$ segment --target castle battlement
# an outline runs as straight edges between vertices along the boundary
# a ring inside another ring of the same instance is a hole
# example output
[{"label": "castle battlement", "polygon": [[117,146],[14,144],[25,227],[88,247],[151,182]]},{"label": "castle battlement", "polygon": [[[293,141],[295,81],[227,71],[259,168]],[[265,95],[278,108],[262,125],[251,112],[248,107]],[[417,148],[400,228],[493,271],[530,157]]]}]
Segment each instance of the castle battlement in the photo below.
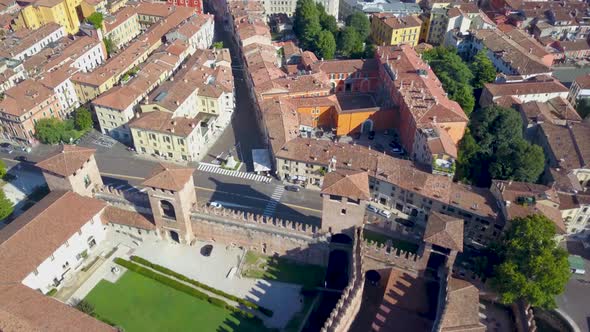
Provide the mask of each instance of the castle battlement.
[{"label": "castle battlement", "polygon": [[322,235],[318,227],[299,222],[274,217],[270,217],[249,212],[235,210],[224,208],[211,208],[213,207],[194,205],[192,211],[193,215],[207,215],[214,216],[242,223],[272,227],[295,234],[307,235],[313,237]]},{"label": "castle battlement", "polygon": [[351,277],[347,286],[343,291],[341,296],[335,307],[321,329],[322,332],[341,332],[348,331],[357,314],[360,309],[365,280],[363,261],[363,242],[362,227],[355,229],[355,233],[353,241]]}]

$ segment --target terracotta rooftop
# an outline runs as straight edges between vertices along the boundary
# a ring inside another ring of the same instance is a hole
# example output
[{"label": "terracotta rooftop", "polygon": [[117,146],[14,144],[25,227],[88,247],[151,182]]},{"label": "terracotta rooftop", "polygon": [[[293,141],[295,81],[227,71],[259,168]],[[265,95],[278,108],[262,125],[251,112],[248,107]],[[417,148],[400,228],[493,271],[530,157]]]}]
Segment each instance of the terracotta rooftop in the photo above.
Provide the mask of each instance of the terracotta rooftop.
[{"label": "terracotta rooftop", "polygon": [[557,80],[553,78],[544,78],[542,79],[533,79],[521,82],[507,83],[488,83],[484,84],[484,89],[489,91],[491,95],[495,98],[502,96],[514,96],[534,94],[559,93],[566,93],[570,90],[567,88]]},{"label": "terracotta rooftop", "polygon": [[579,76],[576,78],[574,82],[581,88],[579,89],[590,89],[590,74],[584,74],[586,75]]},{"label": "terracotta rooftop", "polygon": [[484,46],[492,52],[502,58],[504,62],[508,63],[513,70],[518,74],[525,75],[549,73],[552,70],[543,62],[543,58],[551,54],[545,48],[524,32],[519,29],[514,29],[508,32],[504,33],[496,29],[484,29],[482,30],[475,30],[474,35],[476,39],[481,40]]},{"label": "terracotta rooftop", "polygon": [[4,37],[0,43],[0,56],[11,58],[20,54],[58,30],[63,30],[63,27],[56,23],[48,23],[35,30],[23,29],[22,30]]},{"label": "terracotta rooftop", "polygon": [[488,189],[472,187],[455,183],[448,177],[435,175],[407,160],[398,159],[363,146],[332,142],[327,140],[318,140],[296,137],[286,142],[281,149],[275,152],[276,158],[290,160],[327,167],[332,157],[336,159],[336,169],[350,170],[367,172],[369,176],[395,185],[406,190],[415,192],[425,197],[459,207],[474,214],[496,220],[498,213],[495,201]]},{"label": "terracotta rooftop", "polygon": [[537,184],[522,182],[510,181],[492,180],[492,192],[498,191],[499,195],[498,199],[505,207],[507,215],[505,217],[508,221],[517,218],[522,218],[536,214],[542,214],[552,221],[556,227],[557,232],[562,234],[566,232],[566,228],[559,207],[559,197],[556,190],[547,186]]},{"label": "terracotta rooftop", "polygon": [[429,214],[427,223],[423,238],[425,242],[437,245],[442,247],[461,252],[463,251],[463,242],[464,220],[435,212],[434,211]]},{"label": "terracotta rooftop", "polygon": [[19,83],[15,86],[5,91],[5,98],[0,103],[0,112],[6,113],[15,116],[21,116],[26,113],[38,108],[40,105],[45,104],[51,99],[56,98],[54,92],[39,82],[28,79]]},{"label": "terracotta rooftop", "polygon": [[104,210],[102,215],[102,219],[104,223],[111,223],[125,225],[138,228],[149,230],[154,230],[156,229],[154,220],[152,215],[145,215],[132,211],[130,211],[111,206],[107,206]]},{"label": "terracotta rooftop", "polygon": [[422,22],[417,16],[411,15],[400,17],[395,16],[393,13],[378,13],[373,15],[373,17],[379,19],[385,23],[389,27],[394,30],[399,29],[409,28],[416,27],[420,27],[422,24]]},{"label": "terracotta rooftop", "polygon": [[103,210],[106,204],[100,200],[81,196],[72,192],[53,191],[40,201],[0,231],[0,259],[3,263],[0,269],[0,282],[20,282],[84,225]]},{"label": "terracotta rooftop", "polygon": [[565,121],[582,121],[582,119],[568,100],[560,96],[551,99],[546,102],[530,101],[520,105],[520,109],[525,118],[534,122],[548,122],[554,124],[558,124]]},{"label": "terracotta rooftop", "polygon": [[37,163],[36,166],[40,168],[65,177],[70,176],[83,167],[83,166],[94,154],[96,150],[88,148],[72,145],[63,145],[60,150],[60,151]]},{"label": "terracotta rooftop", "polygon": [[322,188],[322,194],[342,196],[345,197],[360,200],[368,200],[371,198],[369,189],[367,172],[359,171],[341,170],[337,170],[327,173],[324,177]]},{"label": "terracotta rooftop", "polygon": [[191,180],[195,169],[176,165],[168,163],[164,163],[160,162],[152,171],[151,175],[147,179],[142,182],[142,185],[166,190],[178,191],[184,188],[189,180]]},{"label": "terracotta rooftop", "polygon": [[575,122],[568,125],[556,125],[548,123],[544,123],[540,124],[541,131],[539,133],[548,143],[548,148],[550,149],[552,162],[557,164],[552,167],[558,167],[569,170],[584,168],[588,166],[590,162],[590,124],[582,122],[578,123]]},{"label": "terracotta rooftop", "polygon": [[383,46],[378,48],[377,52],[380,56],[380,61],[383,66],[388,68],[388,72],[394,75],[393,83],[399,92],[399,102],[405,104],[414,119],[417,127],[427,125],[431,125],[435,119],[437,123],[448,122],[467,122],[468,118],[458,103],[449,99],[439,80],[430,67],[420,58],[416,52],[410,45],[403,44],[398,46]]},{"label": "terracotta rooftop", "polygon": [[479,310],[480,306],[479,299],[479,290],[472,284],[463,280],[452,277],[448,280],[447,294],[447,298],[444,311],[441,318],[440,329],[441,332],[482,332],[486,331],[486,326],[481,323]]},{"label": "terracotta rooftop", "polygon": [[185,117],[174,117],[172,113],[164,111],[152,111],[143,113],[140,117],[133,120],[129,123],[129,127],[151,131],[159,132],[176,136],[187,137],[199,127],[200,120],[207,116],[211,117],[213,115],[208,115],[205,113],[199,113],[197,117],[193,118]]}]

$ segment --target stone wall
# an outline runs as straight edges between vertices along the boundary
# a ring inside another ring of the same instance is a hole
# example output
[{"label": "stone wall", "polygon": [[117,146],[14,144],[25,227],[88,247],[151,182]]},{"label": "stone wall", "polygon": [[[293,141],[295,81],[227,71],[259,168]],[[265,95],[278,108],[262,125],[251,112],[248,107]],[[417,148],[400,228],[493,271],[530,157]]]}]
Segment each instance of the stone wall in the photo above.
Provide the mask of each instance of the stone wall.
[{"label": "stone wall", "polygon": [[133,192],[121,191],[109,186],[101,185],[94,186],[93,194],[95,198],[100,199],[106,202],[110,205],[125,209],[143,213],[152,214],[151,208],[149,202],[148,194],[138,191]]},{"label": "stone wall", "polygon": [[327,265],[329,256],[329,244],[325,235],[319,232],[317,227],[287,220],[267,217],[251,213],[222,208],[218,209],[202,206],[194,206],[192,213],[192,227],[195,238],[206,241],[211,241],[238,246],[267,255],[277,255],[306,263],[321,265]]},{"label": "stone wall", "polygon": [[339,300],[321,330],[323,332],[344,332],[348,331],[358,312],[362,302],[362,298],[365,280],[363,261],[363,246],[362,227],[355,229],[355,233],[353,243],[353,249],[351,254],[352,270],[351,277],[347,286],[344,290]]},{"label": "stone wall", "polygon": [[393,246],[390,244],[380,244],[364,241],[362,243],[364,251],[365,261],[365,266],[367,270],[374,269],[380,269],[390,267],[393,265],[413,272],[419,273],[425,269],[428,261],[429,255],[427,254],[418,254],[402,250]]}]

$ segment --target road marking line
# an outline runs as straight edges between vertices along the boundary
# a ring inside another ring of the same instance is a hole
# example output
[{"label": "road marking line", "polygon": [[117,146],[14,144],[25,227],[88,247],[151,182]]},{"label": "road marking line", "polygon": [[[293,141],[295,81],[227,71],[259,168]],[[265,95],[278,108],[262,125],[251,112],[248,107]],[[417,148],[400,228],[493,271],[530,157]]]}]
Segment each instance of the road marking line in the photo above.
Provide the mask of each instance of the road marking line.
[{"label": "road marking line", "polygon": [[[238,194],[232,192],[220,191],[210,188],[195,186],[196,189],[204,191],[215,192],[234,195],[243,197],[255,200],[267,201],[267,199],[263,199],[261,198]],[[287,207],[321,213],[323,211],[316,209],[307,207],[294,204],[286,203],[281,203]],[[109,176],[117,178],[124,178],[138,180],[143,180],[146,178],[118,174],[108,173],[101,173],[101,175]],[[139,191],[144,192],[148,189],[144,188]]]}]

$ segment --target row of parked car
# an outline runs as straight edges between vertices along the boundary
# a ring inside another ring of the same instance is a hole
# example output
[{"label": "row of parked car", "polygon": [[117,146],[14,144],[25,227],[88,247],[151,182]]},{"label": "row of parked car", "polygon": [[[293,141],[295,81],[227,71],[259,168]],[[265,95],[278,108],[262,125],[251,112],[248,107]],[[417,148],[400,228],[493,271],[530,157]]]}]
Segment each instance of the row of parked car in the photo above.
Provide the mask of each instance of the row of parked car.
[{"label": "row of parked car", "polygon": [[384,209],[380,209],[370,204],[368,204],[366,208],[370,211],[377,214],[389,219],[391,217],[392,213],[391,211]]}]

